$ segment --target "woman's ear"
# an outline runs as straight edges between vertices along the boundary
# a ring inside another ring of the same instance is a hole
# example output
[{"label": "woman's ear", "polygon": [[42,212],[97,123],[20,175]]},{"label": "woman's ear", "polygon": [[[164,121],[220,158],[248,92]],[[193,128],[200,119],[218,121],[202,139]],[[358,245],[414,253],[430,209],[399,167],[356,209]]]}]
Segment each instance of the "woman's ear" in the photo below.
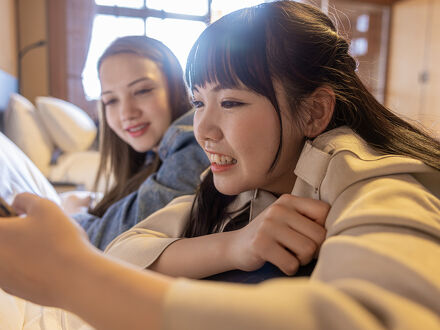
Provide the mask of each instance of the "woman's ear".
[{"label": "woman's ear", "polygon": [[317,136],[323,132],[327,127],[333,115],[335,104],[335,94],[332,88],[325,86],[318,87],[309,97],[306,101],[309,113],[309,117],[305,128],[304,133],[306,137],[313,138]]}]

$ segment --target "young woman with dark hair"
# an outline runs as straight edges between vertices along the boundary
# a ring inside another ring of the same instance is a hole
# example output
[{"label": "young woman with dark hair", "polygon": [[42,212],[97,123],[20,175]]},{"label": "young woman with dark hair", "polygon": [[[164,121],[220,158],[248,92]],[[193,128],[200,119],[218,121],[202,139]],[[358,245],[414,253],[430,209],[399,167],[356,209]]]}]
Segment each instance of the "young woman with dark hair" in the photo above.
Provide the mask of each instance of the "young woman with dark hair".
[{"label": "young woman with dark hair", "polygon": [[[113,241],[104,255],[92,247],[79,229],[53,203],[29,194],[18,195],[14,203],[15,210],[27,216],[0,221],[0,286],[11,293],[38,303],[63,308],[76,314],[97,328],[108,329],[355,329],[439,329],[440,265],[440,143],[419,129],[410,125],[379,104],[357,78],[355,61],[349,56],[347,42],[340,37],[328,17],[314,7],[293,1],[277,1],[234,12],[213,23],[200,37],[190,53],[186,76],[193,93],[196,110],[194,122],[195,136],[212,163],[196,196],[180,197]],[[288,274],[310,261],[323,238],[319,223],[324,219],[327,232],[310,278],[288,278],[271,280],[255,286],[178,279],[144,269],[149,268],[174,276],[200,277],[231,269],[254,270],[268,260]],[[36,256],[48,253],[43,265]]]}]

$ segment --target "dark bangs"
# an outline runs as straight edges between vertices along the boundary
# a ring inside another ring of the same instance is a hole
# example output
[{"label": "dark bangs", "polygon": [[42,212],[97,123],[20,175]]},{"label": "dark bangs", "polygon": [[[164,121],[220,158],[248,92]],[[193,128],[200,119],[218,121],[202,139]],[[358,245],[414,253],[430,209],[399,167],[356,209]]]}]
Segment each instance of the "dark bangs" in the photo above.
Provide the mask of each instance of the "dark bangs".
[{"label": "dark bangs", "polygon": [[215,22],[204,31],[191,49],[186,68],[186,77],[187,83],[191,90],[198,86],[203,86],[207,83],[217,83],[224,88],[236,88],[243,85],[257,93],[269,98],[272,102],[276,100],[266,56],[266,44],[265,21],[255,17],[257,12],[254,8],[246,8],[223,17]]},{"label": "dark bangs", "polygon": [[193,46],[189,54],[186,67],[186,80],[189,87],[192,91],[198,86],[204,87],[206,83],[217,83],[223,88],[238,88],[245,87],[260,95],[267,97],[274,107],[278,116],[280,127],[280,144],[274,161],[271,168],[275,165],[281,149],[282,139],[282,125],[280,111],[275,92],[267,58],[266,26],[267,22],[266,11],[253,7],[239,10],[223,17],[205,29]]}]

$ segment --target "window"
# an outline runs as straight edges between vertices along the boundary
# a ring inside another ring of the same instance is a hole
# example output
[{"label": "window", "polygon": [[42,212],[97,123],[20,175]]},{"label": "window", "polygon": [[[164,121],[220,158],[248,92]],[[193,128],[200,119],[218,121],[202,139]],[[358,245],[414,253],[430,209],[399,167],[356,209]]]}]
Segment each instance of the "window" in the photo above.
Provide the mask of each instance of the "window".
[{"label": "window", "polygon": [[209,23],[228,13],[241,8],[255,5],[266,1],[259,0],[134,0],[95,0],[97,8],[97,13],[94,19],[89,50],[82,74],[83,87],[87,100],[98,99],[100,95],[100,87],[97,69],[97,61],[104,50],[114,39],[127,35],[145,35],[160,40],[173,51],[184,69],[187,57],[192,45]]},{"label": "window", "polygon": [[171,49],[178,59],[183,69],[185,68],[188,55],[193,44],[206,27],[205,23],[198,21],[174,19],[162,19],[154,17],[146,18],[146,36],[157,39],[161,41]]},{"label": "window", "polygon": [[99,96],[101,91],[98,77],[97,66],[97,62],[100,56],[109,44],[116,38],[127,35],[144,35],[144,20],[139,18],[125,17],[119,17],[107,15],[96,15],[94,19],[89,51],[82,75],[83,87],[87,98],[92,99],[97,99]]},{"label": "window", "polygon": [[122,0],[124,1],[116,0],[95,0],[96,5],[109,6],[122,6],[128,8],[142,8],[144,5],[144,0]]},{"label": "window", "polygon": [[265,2],[269,2],[271,1],[253,0],[212,0],[211,8],[212,12],[212,17],[211,22],[212,22],[223,16],[232,12],[240,9],[246,7],[254,6]]},{"label": "window", "polygon": [[208,1],[204,0],[184,0],[186,1],[178,0],[147,0],[146,3],[149,8],[158,10],[162,10],[166,12],[183,14],[192,15],[198,15],[202,16],[208,14]]},{"label": "window", "polygon": [[192,45],[210,21],[208,6],[209,0],[188,0],[184,1],[174,0],[95,0],[97,7],[97,13],[94,19],[89,50],[82,74],[83,86],[87,100],[98,99],[100,95],[100,87],[97,69],[97,61],[108,45],[118,37],[129,35],[145,35],[160,40],[172,50],[184,69],[189,51]]}]

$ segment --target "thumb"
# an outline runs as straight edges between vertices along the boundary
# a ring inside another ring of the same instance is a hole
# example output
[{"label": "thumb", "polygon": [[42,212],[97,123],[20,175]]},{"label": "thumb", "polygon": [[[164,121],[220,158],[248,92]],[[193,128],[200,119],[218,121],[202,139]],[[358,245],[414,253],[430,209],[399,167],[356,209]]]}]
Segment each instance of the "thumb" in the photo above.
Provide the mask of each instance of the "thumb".
[{"label": "thumb", "polygon": [[43,199],[37,195],[25,192],[26,193],[21,193],[16,196],[11,206],[12,206],[13,210],[19,214],[25,214],[32,213],[32,210],[36,208]]}]

